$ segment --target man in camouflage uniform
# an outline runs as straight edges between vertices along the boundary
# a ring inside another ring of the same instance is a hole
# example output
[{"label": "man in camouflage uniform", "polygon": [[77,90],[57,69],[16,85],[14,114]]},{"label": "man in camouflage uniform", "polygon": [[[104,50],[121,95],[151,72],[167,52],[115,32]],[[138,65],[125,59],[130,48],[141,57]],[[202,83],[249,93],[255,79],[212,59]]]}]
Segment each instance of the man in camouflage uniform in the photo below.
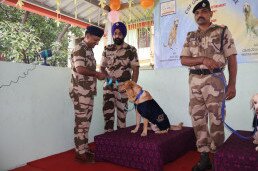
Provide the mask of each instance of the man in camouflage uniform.
[{"label": "man in camouflage uniform", "polygon": [[[224,125],[223,125],[221,112],[222,104],[224,97],[228,100],[234,98],[236,94],[236,90],[235,86],[236,82],[237,67],[236,56],[237,52],[231,34],[227,28],[213,24],[211,22],[212,13],[209,2],[207,0],[203,0],[196,5],[193,10],[195,20],[199,27],[197,31],[189,32],[183,47],[181,55],[181,61],[182,65],[188,66],[190,69],[189,79],[190,97],[189,110],[193,126],[197,140],[197,149],[201,154],[200,161],[191,169],[195,171],[203,171],[211,168],[212,166],[209,157],[209,152],[214,153],[219,146],[223,144],[224,140]],[[223,70],[228,62],[229,77],[229,81],[226,88],[226,92],[224,92],[224,85],[220,78],[224,78]],[[208,127],[208,117],[210,124],[210,130]]]},{"label": "man in camouflage uniform", "polygon": [[114,44],[109,45],[104,48],[101,64],[101,71],[106,74],[107,78],[112,79],[112,82],[106,81],[103,88],[103,98],[104,102],[103,107],[103,111],[105,123],[105,132],[109,132],[114,130],[115,108],[117,113],[117,127],[118,129],[126,127],[126,123],[127,103],[128,100],[125,94],[126,93],[118,92],[118,87],[117,82],[119,85],[124,82],[131,79],[136,83],[138,79],[139,69],[139,65],[137,53],[136,48],[125,43],[124,40],[127,32],[126,27],[122,22],[116,22],[112,27],[112,33]]},{"label": "man in camouflage uniform", "polygon": [[102,80],[105,79],[105,75],[102,73],[96,71],[96,61],[92,49],[96,46],[103,35],[103,30],[97,27],[93,26],[89,26],[86,31],[84,39],[74,49],[71,56],[71,64],[72,74],[71,85],[69,91],[69,93],[74,105],[75,115],[74,140],[75,145],[76,159],[86,162],[92,162],[94,157],[93,153],[91,153],[88,147],[88,134],[90,126],[93,110],[94,99],[94,95],[96,95],[96,79]]}]

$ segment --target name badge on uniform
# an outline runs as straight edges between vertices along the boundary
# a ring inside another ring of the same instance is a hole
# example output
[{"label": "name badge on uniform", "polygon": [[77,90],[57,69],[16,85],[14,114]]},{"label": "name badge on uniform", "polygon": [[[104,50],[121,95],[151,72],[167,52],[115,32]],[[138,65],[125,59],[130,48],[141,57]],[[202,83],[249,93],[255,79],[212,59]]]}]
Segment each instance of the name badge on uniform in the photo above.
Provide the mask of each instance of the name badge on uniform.
[{"label": "name badge on uniform", "polygon": [[107,53],[106,52],[106,56],[110,58],[111,57],[113,57],[117,55],[114,53],[109,53],[111,52]]},{"label": "name badge on uniform", "polygon": [[197,39],[195,38],[190,38],[189,42],[190,41],[195,41]]}]

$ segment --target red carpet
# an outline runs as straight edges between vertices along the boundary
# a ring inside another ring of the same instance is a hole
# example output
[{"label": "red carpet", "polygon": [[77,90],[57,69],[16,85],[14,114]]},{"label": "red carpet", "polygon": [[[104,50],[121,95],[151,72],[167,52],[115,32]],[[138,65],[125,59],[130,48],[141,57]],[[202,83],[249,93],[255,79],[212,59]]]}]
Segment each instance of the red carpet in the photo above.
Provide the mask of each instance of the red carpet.
[{"label": "red carpet", "polygon": [[[51,156],[38,160],[27,163],[27,165],[13,170],[11,171],[137,171],[137,169],[135,169],[124,167],[110,163],[104,162],[99,162],[92,164],[81,163],[75,160],[75,155],[73,150],[70,150],[65,152]],[[191,151],[186,154],[177,160],[173,162],[169,163],[164,166],[164,171],[191,171],[191,167],[197,162],[199,158],[199,154],[195,151]],[[94,146],[90,147],[94,149]]]}]

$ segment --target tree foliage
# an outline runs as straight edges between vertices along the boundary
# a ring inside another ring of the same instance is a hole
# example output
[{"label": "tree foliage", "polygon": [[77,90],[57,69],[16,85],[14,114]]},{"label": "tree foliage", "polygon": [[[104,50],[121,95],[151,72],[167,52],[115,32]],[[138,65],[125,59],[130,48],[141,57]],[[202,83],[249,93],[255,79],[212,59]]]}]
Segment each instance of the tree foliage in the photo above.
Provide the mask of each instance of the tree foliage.
[{"label": "tree foliage", "polygon": [[[42,16],[36,14],[30,13],[24,25],[20,24],[24,15],[25,11],[4,5],[0,3],[0,52],[5,54],[6,61],[22,62],[29,63],[36,60],[40,60],[39,56],[39,52],[46,49],[52,49],[54,55],[48,59],[48,63],[53,66],[67,66],[68,48],[68,42],[69,38],[67,32],[65,33],[60,42],[56,42],[59,35],[67,25],[66,23],[60,23],[59,27],[55,20]],[[72,32],[77,38],[83,35],[83,29],[76,27],[69,27],[68,31]]]},{"label": "tree foliage", "polygon": [[26,26],[19,23],[4,22],[0,22],[0,41],[2,42],[1,51],[3,51],[8,61],[12,61],[28,63],[35,61],[35,53],[40,51],[42,46],[43,46],[43,43],[39,41],[39,39],[35,34],[35,30],[29,26]]}]

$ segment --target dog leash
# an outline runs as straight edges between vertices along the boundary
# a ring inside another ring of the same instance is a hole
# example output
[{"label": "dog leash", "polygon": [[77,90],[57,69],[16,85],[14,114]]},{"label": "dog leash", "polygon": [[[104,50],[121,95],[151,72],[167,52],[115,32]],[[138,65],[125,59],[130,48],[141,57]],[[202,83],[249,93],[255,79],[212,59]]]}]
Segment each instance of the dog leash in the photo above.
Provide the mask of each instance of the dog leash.
[{"label": "dog leash", "polygon": [[[106,83],[106,86],[112,86],[113,80],[112,78],[107,78],[106,81],[107,85]],[[119,83],[116,79],[115,84],[117,88],[118,93],[120,97],[121,100],[122,98],[121,92],[120,94],[118,87],[119,87]],[[133,107],[130,109],[125,107],[126,112],[127,111],[131,111],[135,109],[135,108],[134,104]]]},{"label": "dog leash", "polygon": [[222,121],[227,128],[234,134],[240,138],[240,139],[247,140],[251,139],[257,130],[257,120],[256,123],[255,129],[252,135],[250,136],[244,136],[242,135],[230,126],[225,122],[225,110],[224,110],[226,106],[226,99],[225,95],[226,91],[226,82],[224,78],[225,77],[221,77],[213,73],[212,76],[213,76],[220,79],[221,83],[222,82],[224,86],[224,97],[222,102],[221,113],[222,117]]}]

